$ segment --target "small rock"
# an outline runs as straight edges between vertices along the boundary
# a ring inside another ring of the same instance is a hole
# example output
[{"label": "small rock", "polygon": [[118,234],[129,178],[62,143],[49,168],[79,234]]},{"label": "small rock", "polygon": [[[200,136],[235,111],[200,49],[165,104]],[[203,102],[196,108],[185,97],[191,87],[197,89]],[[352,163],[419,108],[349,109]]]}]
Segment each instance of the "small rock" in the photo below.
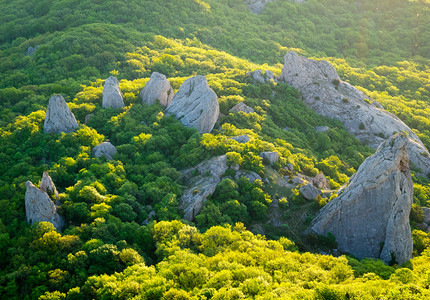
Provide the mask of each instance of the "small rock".
[{"label": "small rock", "polygon": [[245,143],[249,142],[250,138],[248,135],[240,135],[242,136],[231,137],[230,139],[237,141],[239,143]]},{"label": "small rock", "polygon": [[120,89],[118,79],[115,77],[111,76],[105,81],[104,86],[103,93],[102,108],[106,108],[111,107],[115,109],[121,108],[125,106],[123,100],[123,96]]},{"label": "small rock", "polygon": [[74,130],[79,126],[74,115],[70,110],[64,98],[60,95],[55,95],[50,98],[46,114],[44,125],[44,133],[59,133],[63,132],[68,133]]},{"label": "small rock", "polygon": [[320,189],[330,189],[330,184],[329,182],[322,172],[319,173],[319,174],[314,177],[315,178],[310,179],[310,182],[316,187]]},{"label": "small rock", "polygon": [[104,142],[98,145],[99,146],[94,147],[92,151],[94,156],[97,157],[106,156],[104,157],[108,160],[113,160],[113,158],[117,151],[116,147],[109,142]]},{"label": "small rock", "polygon": [[40,46],[41,45],[36,45],[34,48],[30,46],[31,47],[28,47],[26,55],[28,56],[32,56]]},{"label": "small rock", "polygon": [[424,221],[425,223],[430,225],[430,208],[424,207],[422,209],[424,213]]},{"label": "small rock", "polygon": [[254,109],[248,106],[242,102],[237,103],[234,107],[229,110],[229,112],[237,112],[241,111],[245,113],[254,113]]},{"label": "small rock", "polygon": [[142,223],[142,225],[148,225],[151,219],[156,215],[154,211],[151,211],[148,215],[147,219],[145,219]]},{"label": "small rock", "polygon": [[239,164],[234,164],[230,166],[230,170],[231,169],[235,171],[238,171],[240,168]]},{"label": "small rock", "polygon": [[320,190],[311,184],[310,183],[300,187],[300,193],[305,199],[310,200],[315,200],[317,196],[322,194]]},{"label": "small rock", "polygon": [[327,126],[317,126],[316,128],[315,126],[315,131],[324,133],[328,131],[330,128]]},{"label": "small rock", "polygon": [[86,116],[84,122],[85,126],[86,125],[90,122],[91,118],[95,115],[93,114],[89,114],[87,115]]},{"label": "small rock", "polygon": [[294,171],[294,165],[292,164],[287,164],[287,166],[283,169],[287,168],[285,169],[288,170],[292,172]]},{"label": "small rock", "polygon": [[260,155],[261,158],[263,158],[263,161],[266,161],[270,163],[271,164],[273,164],[278,161],[280,157],[278,152],[262,152]]},{"label": "small rock", "polygon": [[299,184],[303,184],[304,182],[304,181],[301,177],[297,176],[296,178],[295,176],[292,180],[293,183],[298,185]]},{"label": "small rock", "polygon": [[159,99],[160,104],[166,107],[170,104],[174,96],[174,91],[166,77],[166,76],[157,72],[153,72],[150,79],[147,83],[142,91],[141,91],[140,95],[143,104],[147,104],[152,105]]},{"label": "small rock", "polygon": [[271,80],[275,81],[275,77],[273,72],[272,71],[266,70],[265,72],[266,78],[266,82],[270,82],[270,80]]},{"label": "small rock", "polygon": [[252,171],[249,171],[241,170],[237,172],[236,171],[235,179],[239,179],[241,177],[245,177],[249,180],[248,181],[252,183],[256,181],[257,180],[262,180],[261,176],[256,173]]}]

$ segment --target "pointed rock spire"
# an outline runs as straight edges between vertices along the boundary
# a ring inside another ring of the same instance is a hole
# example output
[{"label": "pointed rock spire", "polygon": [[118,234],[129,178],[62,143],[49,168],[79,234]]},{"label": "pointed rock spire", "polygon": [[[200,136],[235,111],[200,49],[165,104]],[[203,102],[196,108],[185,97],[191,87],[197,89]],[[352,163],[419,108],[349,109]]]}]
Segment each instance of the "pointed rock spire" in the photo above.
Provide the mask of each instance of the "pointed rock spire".
[{"label": "pointed rock spire", "polygon": [[367,158],[359,168],[356,174],[351,177],[349,184],[341,195],[324,206],[312,223],[311,231],[322,235],[333,234],[341,251],[348,252],[361,259],[365,257],[379,258],[387,263],[394,262],[401,264],[409,260],[412,256],[412,250],[413,246],[409,219],[413,198],[413,186],[409,166],[408,154],[406,148],[410,140],[402,133],[390,138],[379,146],[375,154]]},{"label": "pointed rock spire", "polygon": [[63,132],[68,133],[74,130],[79,126],[77,122],[75,117],[68,107],[66,102],[62,95],[55,95],[50,98],[46,114],[44,125],[44,133],[59,133]]},{"label": "pointed rock spire", "polygon": [[49,195],[50,195],[56,199],[59,199],[59,194],[54,183],[46,170],[43,173],[42,179],[40,183],[40,190],[41,190]]},{"label": "pointed rock spire", "polygon": [[125,105],[124,106],[123,96],[120,89],[118,79],[115,77],[111,76],[105,81],[104,86],[103,93],[102,108],[105,108],[110,107],[115,108],[115,109],[124,107]]},{"label": "pointed rock spire", "polygon": [[170,104],[174,96],[174,92],[170,84],[165,75],[161,74],[157,72],[153,72],[150,79],[147,83],[142,91],[141,91],[140,95],[143,104],[147,104],[152,105],[158,100],[160,101],[160,104],[166,107]]}]

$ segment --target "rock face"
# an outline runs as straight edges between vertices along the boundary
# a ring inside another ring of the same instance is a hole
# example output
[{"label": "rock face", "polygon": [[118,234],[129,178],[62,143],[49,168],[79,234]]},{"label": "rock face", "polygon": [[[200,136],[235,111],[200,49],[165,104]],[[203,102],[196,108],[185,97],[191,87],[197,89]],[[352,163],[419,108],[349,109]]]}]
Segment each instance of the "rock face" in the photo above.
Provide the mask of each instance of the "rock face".
[{"label": "rock face", "polygon": [[31,226],[31,224],[44,221],[52,223],[57,230],[60,231],[64,225],[64,221],[62,217],[57,213],[57,208],[47,193],[39,189],[35,186],[29,181],[25,182],[27,187],[25,197],[25,201],[26,217],[27,221]]},{"label": "rock face", "polygon": [[170,104],[167,108],[167,112],[176,115],[176,116],[184,126],[197,128],[202,133],[207,133],[211,132],[219,116],[219,107],[218,98],[214,91],[209,86],[205,77],[200,75],[188,79],[184,82]]},{"label": "rock face", "polygon": [[43,174],[40,184],[40,190],[50,195],[56,199],[59,199],[59,195],[55,185],[48,173],[47,171],[44,171]]},{"label": "rock face", "polygon": [[[227,155],[216,157],[204,162],[193,168],[184,171],[183,177],[188,188],[184,192],[180,202],[180,206],[184,211],[184,218],[187,220],[192,221],[197,214],[199,214],[208,196],[212,194],[215,190],[222,177],[228,168],[227,163]],[[198,176],[194,176],[196,172]]]},{"label": "rock face", "polygon": [[262,152],[260,155],[261,158],[266,161],[270,163],[271,164],[273,164],[279,160],[279,153],[275,152]]},{"label": "rock face", "polygon": [[409,160],[407,150],[408,138],[402,133],[394,136],[379,146],[375,154],[367,158],[359,168],[356,174],[351,177],[349,185],[340,196],[332,200],[324,207],[313,221],[311,231],[322,235],[333,234],[337,241],[339,250],[350,253],[361,259],[365,257],[379,258],[388,263],[394,260],[401,265],[412,257],[412,239],[409,218],[413,197],[413,187],[409,167]]},{"label": "rock face", "polygon": [[93,155],[96,157],[100,157],[104,155],[107,160],[112,160],[117,151],[116,147],[109,142],[104,142],[100,144],[92,149]]},{"label": "rock face", "polygon": [[422,173],[426,174],[430,172],[430,155],[419,139],[411,129],[398,118],[382,109],[379,103],[374,103],[363,93],[348,83],[341,80],[333,66],[328,61],[318,61],[299,56],[295,52],[291,51],[285,55],[284,59],[285,63],[279,80],[285,81],[293,87],[299,89],[303,97],[303,102],[317,113],[323,116],[339,119],[344,125],[347,131],[374,149],[387,138],[398,132],[405,131],[409,133],[409,137],[411,141],[408,145],[408,149],[410,160],[418,167],[422,168]]},{"label": "rock face", "polygon": [[315,200],[318,195],[321,195],[321,191],[313,185],[310,183],[307,184],[302,186],[301,186],[299,190],[301,195],[306,199],[309,200]]},{"label": "rock face", "polygon": [[248,106],[242,102],[239,103],[234,106],[234,107],[229,110],[229,112],[237,112],[241,111],[245,113],[254,113],[254,109]]},{"label": "rock face", "polygon": [[79,126],[74,115],[70,110],[64,98],[60,95],[54,95],[49,99],[49,103],[47,109],[44,125],[44,133],[59,133],[63,132],[68,133],[74,130]]},{"label": "rock face", "polygon": [[105,81],[104,86],[103,93],[102,108],[106,108],[111,107],[116,109],[124,107],[124,105],[123,96],[119,87],[119,83],[116,77],[111,76]]},{"label": "rock face", "polygon": [[147,104],[152,105],[159,99],[160,104],[166,107],[170,104],[174,96],[174,92],[170,84],[165,75],[161,74],[157,72],[153,72],[150,79],[147,83],[142,91],[141,91],[140,95],[143,104]]}]

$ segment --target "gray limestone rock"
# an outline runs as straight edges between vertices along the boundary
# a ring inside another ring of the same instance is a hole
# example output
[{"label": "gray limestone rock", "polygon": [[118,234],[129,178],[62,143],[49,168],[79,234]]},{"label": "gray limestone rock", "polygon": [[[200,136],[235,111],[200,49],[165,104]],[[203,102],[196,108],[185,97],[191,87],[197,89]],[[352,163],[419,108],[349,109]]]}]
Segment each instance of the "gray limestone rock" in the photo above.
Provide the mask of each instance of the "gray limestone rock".
[{"label": "gray limestone rock", "polygon": [[64,225],[64,221],[62,217],[58,214],[56,206],[47,193],[39,189],[35,186],[29,181],[27,181],[26,184],[25,204],[26,216],[27,223],[31,225],[35,223],[44,221],[52,223],[57,230],[57,231],[61,231]]},{"label": "gray limestone rock", "polygon": [[239,143],[245,143],[249,142],[250,138],[248,135],[240,135],[242,136],[231,137],[230,139],[237,141]]},{"label": "gray limestone rock", "polygon": [[63,132],[68,133],[74,130],[79,126],[74,115],[70,110],[64,98],[60,95],[53,95],[49,100],[49,102],[44,123],[44,133],[59,133]]},{"label": "gray limestone rock", "polygon": [[293,183],[298,185],[299,184],[303,184],[304,182],[304,181],[301,177],[297,176],[297,177],[292,178],[292,180],[291,180]]},{"label": "gray limestone rock", "polygon": [[249,180],[248,181],[252,183],[256,181],[257,180],[262,180],[261,176],[254,172],[252,171],[240,170],[236,172],[235,179],[239,179],[241,177],[245,177]]},{"label": "gray limestone rock", "polygon": [[316,187],[320,189],[330,189],[330,183],[322,172],[321,172],[313,178],[310,179],[310,182]]},{"label": "gray limestone rock", "polygon": [[166,107],[170,104],[173,98],[174,94],[173,88],[171,86],[165,75],[161,74],[157,72],[153,72],[150,79],[147,83],[142,91],[141,91],[140,95],[143,104],[147,104],[152,105],[159,99],[160,104]]},{"label": "gray limestone rock", "polygon": [[212,195],[224,174],[228,170],[227,161],[227,155],[216,157],[201,163],[195,167],[184,171],[183,176],[182,176],[185,183],[188,188],[184,190],[183,194],[180,201],[180,208],[184,210],[184,219],[191,221],[199,214],[208,196]]},{"label": "gray limestone rock", "polygon": [[413,131],[397,117],[380,108],[380,104],[374,103],[363,93],[348,83],[341,80],[333,66],[328,61],[318,61],[302,57],[291,51],[284,56],[285,63],[279,80],[283,80],[299,90],[302,95],[304,103],[320,115],[339,119],[344,125],[348,132],[354,135],[364,143],[366,143],[371,147],[375,148],[387,138],[396,133],[404,131],[408,132],[410,140],[408,147],[409,156],[414,165],[420,168],[423,174],[430,173],[430,154]]},{"label": "gray limestone rock", "polygon": [[112,160],[117,151],[116,147],[109,142],[104,142],[96,146],[92,149],[93,154],[95,157],[99,157],[103,156],[108,160]]},{"label": "gray limestone rock", "polygon": [[390,138],[378,147],[376,153],[366,159],[352,178],[342,194],[325,205],[312,223],[311,231],[323,235],[330,233],[334,235],[341,251],[348,252],[361,259],[365,257],[379,258],[388,263],[394,260],[401,265],[412,257],[412,238],[409,217],[413,199],[413,188],[409,165],[409,160],[407,150],[408,138],[402,133]]},{"label": "gray limestone rock", "polygon": [[301,195],[306,199],[309,200],[315,200],[317,196],[322,194],[321,191],[310,183],[307,184],[302,186],[301,186],[299,190]]},{"label": "gray limestone rock", "polygon": [[123,96],[120,89],[118,79],[115,77],[111,76],[105,81],[104,86],[103,93],[102,108],[106,108],[111,107],[116,109],[124,107],[125,105],[124,106]]},{"label": "gray limestone rock", "polygon": [[39,189],[56,199],[59,199],[59,194],[54,183],[49,175],[47,171],[44,171],[43,174],[40,184]]},{"label": "gray limestone rock", "polygon": [[242,102],[237,103],[234,107],[229,110],[229,112],[237,112],[241,111],[245,113],[254,113],[254,109],[248,106]]},{"label": "gray limestone rock", "polygon": [[167,108],[167,112],[175,115],[180,120],[182,124],[188,127],[193,127],[198,129],[200,133],[207,133],[211,132],[219,116],[219,107],[218,98],[214,91],[209,86],[205,77],[200,75],[188,79],[184,82],[170,104]]},{"label": "gray limestone rock", "polygon": [[429,225],[430,225],[430,208],[424,207],[422,209],[424,213],[424,218],[423,222]]},{"label": "gray limestone rock", "polygon": [[264,160],[262,161],[267,161],[268,163],[273,164],[278,161],[280,157],[278,152],[262,152],[260,155],[260,157]]}]

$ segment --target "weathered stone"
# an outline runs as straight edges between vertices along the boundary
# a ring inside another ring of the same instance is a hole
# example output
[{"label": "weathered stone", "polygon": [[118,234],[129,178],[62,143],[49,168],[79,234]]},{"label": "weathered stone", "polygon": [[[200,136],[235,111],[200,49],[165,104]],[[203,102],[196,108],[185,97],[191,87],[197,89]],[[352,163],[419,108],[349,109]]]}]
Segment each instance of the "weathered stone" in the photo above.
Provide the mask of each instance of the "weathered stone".
[{"label": "weathered stone", "polygon": [[266,70],[265,72],[266,78],[266,82],[270,82],[271,80],[276,81],[274,74],[272,71]]},{"label": "weathered stone", "polygon": [[410,159],[426,176],[430,171],[430,155],[414,132],[398,118],[382,109],[378,103],[374,103],[363,93],[348,83],[341,80],[335,69],[329,62],[312,60],[302,57],[291,51],[284,56],[285,63],[279,80],[284,80],[302,93],[304,103],[320,115],[340,120],[344,125],[347,131],[371,147],[375,148],[388,137],[398,132],[406,131],[409,135],[410,141],[408,149]]},{"label": "weathered stone", "polygon": [[93,114],[87,114],[85,117],[84,124],[87,125],[88,125],[88,124],[93,116],[95,115]]},{"label": "weathered stone", "polygon": [[45,172],[44,170],[39,189],[56,199],[59,199],[59,194],[54,183],[46,170]]},{"label": "weathered stone", "polygon": [[30,56],[34,55],[34,54],[40,46],[41,45],[37,45],[34,47],[28,47],[26,54],[28,56]]},{"label": "weathered stone", "polygon": [[208,196],[212,195],[221,179],[221,178],[228,169],[227,162],[227,155],[216,157],[204,162],[193,168],[184,171],[183,176],[185,183],[188,188],[184,190],[180,203],[180,208],[182,208],[184,212],[184,219],[191,221],[199,214]]},{"label": "weathered stone", "polygon": [[298,185],[299,184],[303,184],[304,182],[304,181],[301,177],[297,176],[297,177],[292,178],[292,180],[291,180],[293,183]]},{"label": "weathered stone", "polygon": [[214,91],[209,86],[205,77],[200,75],[188,79],[184,82],[170,104],[167,108],[167,112],[174,114],[184,126],[197,128],[202,133],[207,133],[211,132],[218,118],[219,112],[219,107],[218,98]]},{"label": "weathered stone", "polygon": [[234,107],[229,110],[229,112],[237,112],[241,111],[245,113],[254,113],[254,109],[248,106],[244,103],[242,102],[237,103]]},{"label": "weathered stone", "polygon": [[272,2],[275,0],[245,0],[245,4],[250,8],[251,12],[252,12],[258,15],[263,11],[265,7],[268,2]]},{"label": "weathered stone", "polygon": [[263,76],[262,70],[256,70],[254,71],[249,73],[252,79],[256,82],[261,83],[265,83],[265,78]]},{"label": "weathered stone", "polygon": [[341,251],[348,252],[361,259],[365,257],[379,258],[388,263],[395,260],[399,264],[406,262],[412,257],[412,239],[409,218],[413,197],[413,188],[409,165],[409,160],[407,150],[408,138],[402,133],[394,136],[379,146],[375,154],[366,159],[352,178],[342,194],[323,207],[317,217],[313,220],[311,230],[317,234],[326,235],[331,232],[335,237]]},{"label": "weathered stone", "polygon": [[317,196],[322,194],[321,191],[310,183],[307,184],[302,186],[301,186],[299,190],[301,195],[306,199],[309,200],[315,200]]},{"label": "weathered stone", "polygon": [[237,141],[239,143],[245,143],[249,142],[250,138],[248,135],[240,135],[242,136],[231,137],[230,139]]},{"label": "weathered stone", "polygon": [[290,163],[291,164],[287,164],[287,165],[284,169],[288,170],[292,172],[294,171],[294,165]]},{"label": "weathered stone", "polygon": [[330,189],[330,183],[322,172],[321,172],[313,178],[310,179],[310,182],[316,187],[320,189]]},{"label": "weathered stone", "polygon": [[74,130],[79,126],[74,115],[70,110],[64,98],[60,95],[53,95],[49,100],[49,102],[44,123],[44,133],[59,133],[63,132],[68,133]]},{"label": "weathered stone", "polygon": [[422,209],[424,213],[424,218],[423,222],[429,225],[430,225],[430,208],[424,207]]},{"label": "weathered stone", "polygon": [[96,146],[92,149],[93,154],[95,157],[99,157],[103,156],[108,160],[112,160],[117,151],[116,147],[109,142],[104,142]]},{"label": "weathered stone", "polygon": [[260,155],[261,159],[262,157],[263,161],[265,161],[270,162],[268,163],[273,164],[278,161],[280,157],[278,152],[262,152]]},{"label": "weathered stone", "polygon": [[315,131],[324,133],[328,131],[330,128],[327,126],[317,126],[316,128],[315,126]]},{"label": "weathered stone", "polygon": [[102,108],[106,108],[111,107],[115,109],[121,108],[124,107],[123,95],[122,94],[119,85],[118,79],[115,77],[111,76],[105,81],[104,86],[103,93]]},{"label": "weathered stone", "polygon": [[47,193],[39,189],[35,186],[28,180],[26,183],[27,190],[26,188],[25,201],[26,219],[29,225],[36,223],[44,221],[52,223],[57,230],[57,231],[61,231],[64,225],[64,221],[62,217],[58,214],[56,205],[52,201]]},{"label": "weathered stone", "polygon": [[252,171],[242,170],[240,170],[236,172],[235,179],[239,179],[241,177],[245,177],[247,178],[249,182],[253,183],[254,182],[257,180],[262,180],[261,176],[256,173]]},{"label": "weathered stone", "polygon": [[159,99],[160,104],[166,107],[170,104],[173,98],[174,94],[173,88],[171,86],[165,75],[161,74],[157,72],[153,72],[150,79],[147,83],[142,91],[141,91],[140,95],[143,104],[147,104],[152,105]]}]

